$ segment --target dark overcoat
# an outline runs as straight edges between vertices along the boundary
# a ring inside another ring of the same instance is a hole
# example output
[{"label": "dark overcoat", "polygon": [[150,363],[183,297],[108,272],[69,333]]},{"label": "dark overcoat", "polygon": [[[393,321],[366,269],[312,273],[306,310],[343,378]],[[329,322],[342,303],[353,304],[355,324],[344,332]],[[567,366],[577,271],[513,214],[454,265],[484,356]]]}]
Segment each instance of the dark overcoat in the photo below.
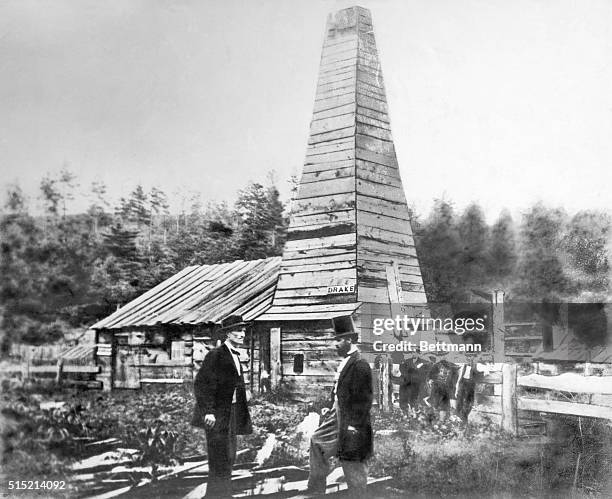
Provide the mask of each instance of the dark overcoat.
[{"label": "dark overcoat", "polygon": [[406,411],[408,405],[416,405],[423,397],[427,396],[427,390],[426,383],[427,377],[433,365],[431,362],[417,357],[404,360],[399,366],[400,376],[390,376],[392,383],[399,384],[399,397],[400,407]]},{"label": "dark overcoat", "polygon": [[[361,359],[358,352],[350,356],[349,360],[340,374],[337,387],[339,432],[338,439],[338,456],[341,460],[360,461],[367,459],[373,454],[373,435],[370,414],[373,399],[372,382],[372,373],[369,365],[365,360]],[[348,426],[353,426],[357,431],[352,433],[347,430]]]},{"label": "dark overcoat", "polygon": [[236,400],[235,409],[237,434],[248,434],[252,432],[251,422],[247,404],[246,391],[243,375],[237,372],[233,358],[227,346],[224,344],[212,350],[205,356],[202,366],[196,376],[194,384],[194,389],[196,401],[193,418],[191,424],[195,426],[205,428],[204,419],[206,414],[214,414],[216,421],[213,431],[227,431],[229,427],[230,413],[234,391],[236,391]]}]

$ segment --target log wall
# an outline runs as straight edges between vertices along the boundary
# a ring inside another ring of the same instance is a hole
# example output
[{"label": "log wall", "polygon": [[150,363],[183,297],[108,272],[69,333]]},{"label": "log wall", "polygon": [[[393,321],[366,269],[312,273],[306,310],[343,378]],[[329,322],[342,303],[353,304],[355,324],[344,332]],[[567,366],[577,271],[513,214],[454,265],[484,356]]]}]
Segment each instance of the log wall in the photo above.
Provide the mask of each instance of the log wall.
[{"label": "log wall", "polygon": [[[332,320],[317,320],[315,321],[289,321],[261,324],[265,331],[275,327],[281,327],[281,365],[282,387],[289,390],[296,399],[311,400],[329,396],[334,382],[334,375],[340,362],[334,346],[335,335]],[[303,356],[301,361],[296,362],[296,356]],[[295,367],[301,368],[296,372]]]}]

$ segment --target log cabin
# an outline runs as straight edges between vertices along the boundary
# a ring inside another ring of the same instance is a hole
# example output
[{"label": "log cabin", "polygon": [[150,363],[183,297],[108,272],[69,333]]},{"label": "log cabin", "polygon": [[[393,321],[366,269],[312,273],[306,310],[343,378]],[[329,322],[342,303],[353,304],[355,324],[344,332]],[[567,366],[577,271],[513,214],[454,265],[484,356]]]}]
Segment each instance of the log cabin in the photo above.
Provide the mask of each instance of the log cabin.
[{"label": "log cabin", "polygon": [[[218,331],[218,323],[228,315],[239,314],[248,322],[270,307],[281,261],[280,256],[254,261],[237,261],[213,265],[190,266],[150,290],[90,327],[96,332],[96,360],[101,369],[97,377],[105,391],[114,388],[139,388],[144,385],[158,383],[180,383],[192,381],[206,353],[222,339]],[[259,336],[250,330],[241,356],[248,383],[257,391],[259,376],[252,376],[253,371],[259,373]]]}]

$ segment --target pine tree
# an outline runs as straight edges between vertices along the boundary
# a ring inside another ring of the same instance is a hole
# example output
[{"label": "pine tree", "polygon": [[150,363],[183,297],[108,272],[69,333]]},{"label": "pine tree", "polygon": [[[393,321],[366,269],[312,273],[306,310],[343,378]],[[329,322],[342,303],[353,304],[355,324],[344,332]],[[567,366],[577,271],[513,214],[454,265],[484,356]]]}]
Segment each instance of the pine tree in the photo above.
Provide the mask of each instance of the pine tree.
[{"label": "pine tree", "polygon": [[9,184],[6,189],[6,201],[4,207],[6,211],[11,214],[21,214],[27,211],[27,201],[25,196],[21,188],[18,184]]},{"label": "pine tree", "polygon": [[168,198],[164,191],[154,186],[149,193],[148,197],[150,204],[150,209],[153,214],[156,215],[168,214]]},{"label": "pine tree", "polygon": [[607,300],[610,292],[609,285],[610,264],[607,247],[612,233],[612,221],[610,215],[602,212],[586,210],[574,215],[568,225],[566,234],[563,240],[563,246],[568,255],[568,259],[572,269],[572,276],[580,292],[587,294],[594,298],[599,295],[600,299]]},{"label": "pine tree", "polygon": [[257,259],[281,254],[284,241],[287,223],[283,216],[283,206],[279,199],[278,190],[272,185],[267,188],[257,183],[250,183],[247,187],[239,192],[234,211],[237,222],[237,228],[234,234],[234,245],[236,258]]},{"label": "pine tree", "polygon": [[481,207],[473,202],[464,212],[461,217],[458,224],[458,232],[462,247],[462,254],[460,268],[463,286],[467,288],[476,287],[481,288],[488,280],[486,273],[487,265],[487,249],[489,241],[489,230],[484,219],[484,214]]},{"label": "pine tree", "polygon": [[47,174],[41,181],[39,186],[41,193],[39,198],[42,201],[45,212],[52,217],[58,216],[60,204],[62,197],[58,184],[58,180]]},{"label": "pine tree", "polygon": [[462,255],[461,242],[452,205],[446,201],[437,199],[431,213],[416,233],[416,240],[417,250],[420,260],[426,294],[430,302],[458,302],[465,299],[465,294],[462,287],[460,267]]},{"label": "pine tree", "polygon": [[523,216],[520,232],[520,254],[517,271],[517,282],[513,290],[514,298],[538,302],[543,301],[559,301],[572,292],[571,282],[566,273],[563,258],[562,245],[563,231],[567,216],[563,210],[546,208],[543,204],[538,203]]},{"label": "pine tree", "polygon": [[136,241],[138,235],[138,231],[131,230],[124,228],[121,224],[117,223],[111,226],[110,225],[108,232],[103,235],[104,246],[109,254],[117,258],[125,260],[134,261],[138,259],[138,253]]},{"label": "pine tree", "polygon": [[104,182],[94,181],[90,187],[90,192],[89,196],[91,200],[88,208],[87,213],[92,219],[93,230],[94,234],[98,233],[100,229],[106,227],[111,223],[112,219],[111,215],[107,211],[110,205],[106,197],[107,193],[107,187]]},{"label": "pine tree", "polygon": [[65,217],[67,213],[67,202],[75,200],[74,190],[79,186],[76,182],[76,175],[65,166],[60,172],[59,177],[58,183],[60,188],[61,195],[62,209],[63,216]]},{"label": "pine tree", "polygon": [[128,210],[130,221],[135,222],[138,228],[142,227],[144,225],[149,225],[151,216],[147,206],[148,202],[147,196],[141,184],[139,184],[132,192],[128,200]]},{"label": "pine tree", "polygon": [[510,214],[507,210],[503,210],[491,230],[491,237],[490,246],[488,250],[488,273],[493,287],[504,289],[508,288],[511,279],[516,268],[517,256],[516,237],[513,220]]}]

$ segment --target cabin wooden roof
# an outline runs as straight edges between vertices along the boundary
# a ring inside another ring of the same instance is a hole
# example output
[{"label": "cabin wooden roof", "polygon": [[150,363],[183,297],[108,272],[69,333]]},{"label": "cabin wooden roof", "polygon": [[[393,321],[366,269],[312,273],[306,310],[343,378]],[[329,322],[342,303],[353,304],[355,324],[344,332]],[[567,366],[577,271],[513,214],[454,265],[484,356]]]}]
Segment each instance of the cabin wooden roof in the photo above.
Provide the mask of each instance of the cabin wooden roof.
[{"label": "cabin wooden roof", "polygon": [[248,321],[253,320],[270,307],[281,261],[280,256],[265,259],[250,261],[240,260],[222,264],[191,266],[178,273],[127,304],[108,317],[91,326],[92,329],[117,329],[168,324],[178,325],[216,323],[231,314],[238,314]]},{"label": "cabin wooden roof", "polygon": [[255,320],[259,321],[293,321],[298,320],[302,321],[315,320],[325,320],[345,316],[350,316],[360,307],[361,303],[340,303],[336,304],[313,304],[300,306],[286,307],[277,306],[270,309]]}]

